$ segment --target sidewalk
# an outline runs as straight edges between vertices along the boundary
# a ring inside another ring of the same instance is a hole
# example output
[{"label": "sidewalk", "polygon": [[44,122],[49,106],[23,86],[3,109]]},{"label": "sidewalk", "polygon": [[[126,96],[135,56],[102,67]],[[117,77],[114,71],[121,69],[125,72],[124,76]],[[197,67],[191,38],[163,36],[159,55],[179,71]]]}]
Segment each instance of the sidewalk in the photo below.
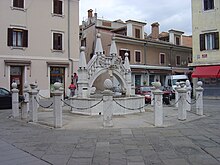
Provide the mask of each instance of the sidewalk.
[{"label": "sidewalk", "polygon": [[149,165],[153,164],[162,165],[220,165],[220,104],[218,100],[205,100],[204,105],[205,117],[198,117],[188,113],[188,117],[187,121],[181,122],[176,119],[176,114],[172,114],[177,110],[167,107],[164,110],[171,113],[165,114],[165,127],[157,128],[152,125],[152,117],[149,116],[150,110],[140,115],[130,115],[114,117],[114,128],[103,128],[101,117],[93,117],[74,115],[67,116],[64,112],[64,128],[58,129],[50,128],[51,119],[50,112],[46,115],[40,112],[39,118],[42,123],[49,118],[48,124],[35,124],[27,123],[18,119],[9,119],[10,110],[4,111],[0,111],[0,164],[16,165],[23,164],[35,164],[74,165]]}]

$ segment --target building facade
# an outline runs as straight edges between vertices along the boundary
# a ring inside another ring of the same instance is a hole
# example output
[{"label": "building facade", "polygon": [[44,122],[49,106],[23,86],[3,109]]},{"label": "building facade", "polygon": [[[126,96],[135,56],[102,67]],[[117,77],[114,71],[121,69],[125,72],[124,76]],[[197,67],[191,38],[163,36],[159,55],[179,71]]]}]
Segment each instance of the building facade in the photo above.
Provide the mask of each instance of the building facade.
[{"label": "building facade", "polygon": [[219,42],[220,20],[219,22],[220,12],[220,1],[216,0],[203,0],[199,1],[195,0],[192,0],[192,22],[193,44],[193,62],[191,65],[194,69],[192,76],[194,79],[194,83],[196,83],[198,79],[203,81],[204,87],[205,88],[204,95],[209,96],[219,96],[220,92],[220,77],[220,59]]},{"label": "building facade", "polygon": [[124,22],[120,20],[112,21],[105,20],[97,18],[97,13],[92,14],[91,8],[88,12],[88,19],[82,23],[81,30],[81,37],[82,45],[86,46],[86,53],[87,63],[94,53],[95,44],[95,37],[97,33],[100,33],[103,44],[104,54],[109,55],[109,48],[111,41],[112,37],[114,37],[116,44],[118,53],[124,61],[124,55],[126,52],[129,54],[129,58],[132,71],[132,83],[137,86],[142,85],[151,85],[152,82],[158,80],[163,84],[165,80],[165,75],[176,74],[187,74],[190,72],[188,68],[188,63],[191,62],[192,55],[191,36],[184,36],[183,32],[175,30],[170,30],[169,32],[165,32],[159,33],[159,23],[152,23],[152,31],[150,35],[147,35],[144,30],[147,23],[133,20],[128,20]]},{"label": "building facade", "polygon": [[77,69],[79,50],[79,30],[78,26],[79,22],[79,0],[1,0],[0,3],[0,51],[0,73],[1,77],[0,81],[0,85],[10,90],[11,82],[16,82],[21,93],[25,83],[33,83],[37,82],[40,90],[40,94],[46,97],[50,97],[51,90],[53,90],[53,83],[57,81],[63,83],[64,90],[65,94],[70,83],[71,76]]}]

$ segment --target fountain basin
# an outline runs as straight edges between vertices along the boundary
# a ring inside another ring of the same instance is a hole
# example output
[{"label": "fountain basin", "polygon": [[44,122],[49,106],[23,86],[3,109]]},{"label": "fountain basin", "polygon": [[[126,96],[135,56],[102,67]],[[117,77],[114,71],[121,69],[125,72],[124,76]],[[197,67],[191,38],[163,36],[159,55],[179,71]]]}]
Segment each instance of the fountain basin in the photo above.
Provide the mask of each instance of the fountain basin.
[{"label": "fountain basin", "polygon": [[[113,115],[121,115],[137,113],[143,112],[145,111],[144,107],[145,103],[144,98],[143,96],[133,96],[131,97],[114,97],[112,102],[113,106]],[[102,97],[98,98],[80,98],[76,97],[74,98],[70,98],[70,105],[72,106],[71,111],[71,112],[76,114],[91,115],[102,115],[103,113],[103,104]]]}]

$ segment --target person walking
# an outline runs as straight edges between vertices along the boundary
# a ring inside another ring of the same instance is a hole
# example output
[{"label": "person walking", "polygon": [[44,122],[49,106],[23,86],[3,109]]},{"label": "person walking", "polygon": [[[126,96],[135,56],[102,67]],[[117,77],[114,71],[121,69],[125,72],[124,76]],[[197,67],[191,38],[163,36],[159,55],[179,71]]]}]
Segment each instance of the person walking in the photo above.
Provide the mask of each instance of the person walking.
[{"label": "person walking", "polygon": [[69,87],[70,91],[70,95],[72,98],[75,94],[75,91],[76,87],[73,82],[74,81],[72,81]]}]

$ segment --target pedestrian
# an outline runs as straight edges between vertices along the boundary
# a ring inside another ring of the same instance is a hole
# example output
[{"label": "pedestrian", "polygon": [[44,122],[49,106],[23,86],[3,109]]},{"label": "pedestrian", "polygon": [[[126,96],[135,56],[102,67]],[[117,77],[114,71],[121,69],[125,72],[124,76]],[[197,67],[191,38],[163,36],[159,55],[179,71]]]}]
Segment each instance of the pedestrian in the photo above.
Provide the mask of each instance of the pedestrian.
[{"label": "pedestrian", "polygon": [[74,73],[73,78],[74,85],[75,83],[78,88],[78,86],[77,81],[78,83],[78,77],[77,73]]},{"label": "pedestrian", "polygon": [[72,81],[69,87],[70,91],[70,95],[72,98],[75,94],[75,91],[76,87],[73,82],[74,81]]}]

